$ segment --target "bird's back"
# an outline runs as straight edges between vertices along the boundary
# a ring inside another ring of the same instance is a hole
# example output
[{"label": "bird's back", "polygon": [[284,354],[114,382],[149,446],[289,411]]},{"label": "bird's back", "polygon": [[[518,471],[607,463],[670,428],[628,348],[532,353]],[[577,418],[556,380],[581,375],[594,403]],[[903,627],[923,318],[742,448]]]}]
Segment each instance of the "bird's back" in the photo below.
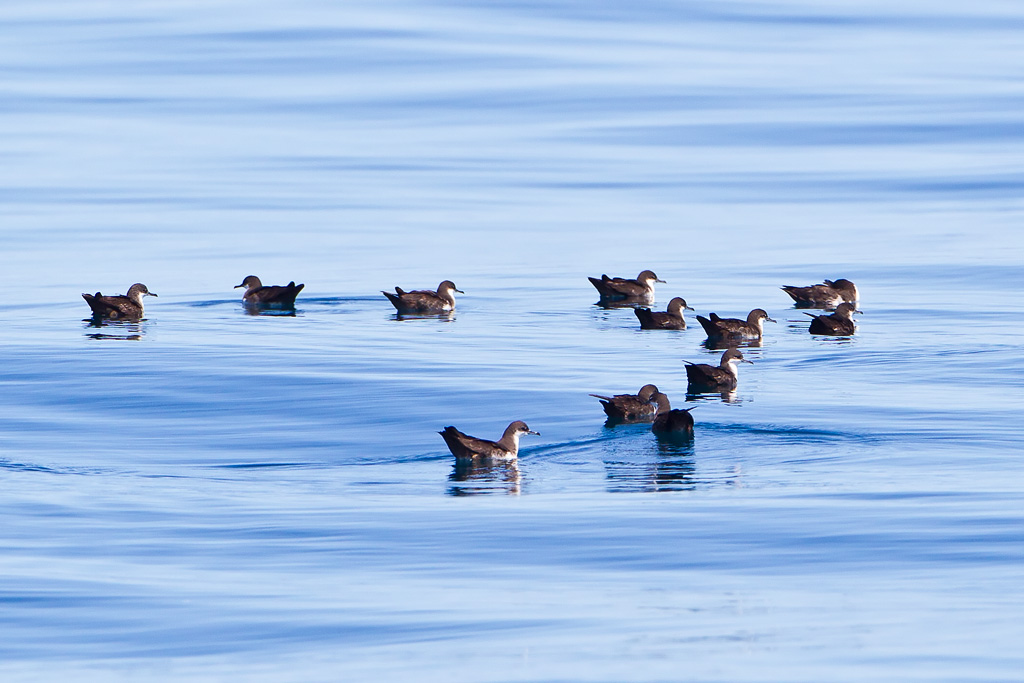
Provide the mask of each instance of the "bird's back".
[{"label": "bird's back", "polygon": [[452,425],[439,432],[451,451],[458,458],[508,458],[510,453],[501,448],[497,443],[467,435],[461,432]]},{"label": "bird's back", "polygon": [[853,321],[841,318],[834,315],[821,316],[817,316],[811,321],[810,330],[810,334],[837,335],[846,335],[853,334],[855,327]]},{"label": "bird's back", "polygon": [[92,295],[83,293],[82,295],[90,307],[94,315],[98,316],[115,318],[141,315],[142,308],[126,296],[120,295],[104,296],[99,291]]},{"label": "bird's back", "polygon": [[686,434],[692,434],[694,427],[693,418],[689,411],[693,408],[688,409],[674,409],[660,414],[656,417],[652,426],[652,431],[663,433]]},{"label": "bird's back", "polygon": [[247,292],[242,298],[248,303],[263,304],[278,304],[293,305],[297,295],[304,288],[304,284],[297,285],[293,281],[285,286],[262,286]]}]

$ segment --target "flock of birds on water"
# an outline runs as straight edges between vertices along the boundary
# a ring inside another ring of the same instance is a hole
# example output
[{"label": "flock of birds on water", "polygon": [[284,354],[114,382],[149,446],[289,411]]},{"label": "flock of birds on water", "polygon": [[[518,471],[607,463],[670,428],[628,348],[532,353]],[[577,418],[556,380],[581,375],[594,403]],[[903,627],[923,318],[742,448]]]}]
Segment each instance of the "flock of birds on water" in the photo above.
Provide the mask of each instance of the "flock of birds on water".
[{"label": "flock of birds on water", "polygon": [[[725,349],[718,366],[685,362],[690,391],[733,391],[738,383],[737,363],[749,363],[737,346],[761,341],[764,321],[775,322],[762,308],[751,310],[746,319],[722,318],[714,313],[696,318],[706,332],[709,345]],[[600,400],[610,423],[651,423],[653,432],[661,437],[692,439],[694,431],[693,408],[673,409],[668,397],[652,384],[646,384],[635,394],[606,395],[590,394]],[[614,277],[588,278],[600,295],[599,305],[632,308],[643,330],[679,330],[687,328],[683,310],[692,310],[681,297],[672,298],[665,312],[652,311],[648,306],[654,302],[655,283],[665,283],[649,270],[644,270],[634,279]],[[859,293],[854,283],[844,278],[807,286],[782,286],[798,307],[824,309],[833,312],[812,317],[808,333],[817,335],[848,336],[855,333],[854,313],[858,313]],[[439,432],[457,462],[516,461],[522,434],[539,435],[521,420],[511,422],[497,442],[473,437],[450,425]],[[446,279],[434,290],[407,291],[397,286],[394,292],[382,291],[400,315],[446,315],[455,311],[455,293],[464,293]],[[92,311],[94,320],[139,320],[144,314],[143,296],[158,296],[137,282],[123,295],[82,294]],[[259,308],[291,309],[304,286],[293,281],[283,286],[265,286],[256,275],[248,275],[236,288],[245,288],[242,298],[244,305]]]}]

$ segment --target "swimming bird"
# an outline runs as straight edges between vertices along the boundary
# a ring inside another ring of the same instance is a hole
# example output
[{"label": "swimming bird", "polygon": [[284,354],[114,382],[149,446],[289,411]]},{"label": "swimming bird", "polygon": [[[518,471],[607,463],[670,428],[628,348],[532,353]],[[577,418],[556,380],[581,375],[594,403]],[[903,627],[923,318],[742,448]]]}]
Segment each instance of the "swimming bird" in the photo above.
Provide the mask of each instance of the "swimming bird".
[{"label": "swimming bird", "polygon": [[694,429],[694,421],[690,412],[695,406],[684,409],[672,409],[668,397],[661,392],[657,392],[649,399],[657,405],[657,414],[652,425],[652,431],[659,434],[667,435],[692,436]]},{"label": "swimming bird", "polygon": [[701,316],[696,316],[709,338],[741,340],[760,340],[763,334],[763,321],[776,322],[762,309],[758,308],[751,311],[745,321],[733,318],[720,318],[716,313],[710,313],[708,318]]},{"label": "swimming bird", "polygon": [[686,304],[685,300],[680,297],[675,297],[669,302],[666,312],[653,312],[648,308],[635,308],[634,312],[640,323],[641,329],[664,329],[679,330],[687,328],[683,314],[683,310],[695,310]]},{"label": "swimming bird", "polygon": [[753,363],[743,357],[742,353],[737,348],[729,348],[722,355],[719,366],[713,366],[709,364],[696,364],[685,360],[688,382],[691,387],[695,387],[718,390],[732,390],[737,386],[738,378],[737,364],[740,362]]},{"label": "swimming bird", "polygon": [[149,291],[146,285],[139,283],[134,283],[129,289],[126,295],[103,296],[99,291],[93,295],[85,293],[81,294],[92,310],[94,317],[115,319],[128,318],[140,318],[144,315],[143,296],[158,296]]},{"label": "swimming bird", "polygon": [[233,288],[245,287],[246,289],[242,297],[244,303],[253,305],[268,306],[293,307],[298,293],[304,288],[304,284],[296,285],[294,281],[285,286],[263,286],[259,277],[253,275],[246,276],[241,283]]},{"label": "swimming bird", "polygon": [[821,315],[805,314],[813,317],[809,329],[810,334],[841,336],[853,335],[855,331],[855,325],[851,314],[859,312],[852,303],[841,303],[836,308],[835,312],[829,315]]},{"label": "swimming bird", "polygon": [[781,287],[795,302],[797,306],[828,308],[834,308],[843,302],[855,304],[859,299],[859,293],[854,283],[846,279],[838,279],[834,281],[826,280],[822,283],[804,287],[796,286],[785,286]]},{"label": "swimming bird", "polygon": [[424,290],[406,291],[399,287],[395,287],[395,294],[385,291],[381,291],[395,307],[400,314],[433,314],[451,312],[455,307],[455,293],[463,294],[463,290],[458,290],[453,282],[448,279],[440,283],[436,291]]},{"label": "swimming bird", "polygon": [[598,291],[602,302],[617,301],[634,301],[640,303],[653,303],[655,290],[654,283],[665,283],[649,270],[643,270],[636,279],[612,278],[604,274],[599,278],[587,277]]},{"label": "swimming bird", "polygon": [[525,422],[518,420],[511,423],[505,430],[502,437],[496,442],[472,437],[461,432],[453,426],[448,426],[443,430],[439,432],[456,459],[477,459],[512,460],[517,458],[520,437],[524,434],[541,435],[531,430]]},{"label": "swimming bird", "polygon": [[656,406],[650,402],[650,398],[654,393],[658,392],[658,388],[652,384],[648,384],[641,387],[637,395],[630,395],[626,394],[610,396],[591,394],[589,395],[599,399],[605,412],[610,420],[629,422],[641,422],[653,420],[656,412]]}]

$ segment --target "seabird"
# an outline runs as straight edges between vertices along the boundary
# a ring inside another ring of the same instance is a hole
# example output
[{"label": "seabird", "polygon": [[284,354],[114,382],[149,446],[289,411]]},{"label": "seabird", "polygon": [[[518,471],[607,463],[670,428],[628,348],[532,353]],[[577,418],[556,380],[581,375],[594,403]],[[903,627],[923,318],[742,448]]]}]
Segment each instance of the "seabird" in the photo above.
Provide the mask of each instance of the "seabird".
[{"label": "seabird", "polygon": [[525,422],[517,420],[511,423],[505,430],[502,436],[497,442],[471,437],[461,432],[452,425],[439,432],[457,460],[487,459],[496,460],[512,460],[517,458],[520,437],[524,434],[541,435],[531,430]]},{"label": "seabird", "polygon": [[93,295],[85,293],[81,294],[92,310],[94,317],[115,319],[128,318],[141,318],[144,312],[143,299],[144,295],[157,296],[156,294],[149,291],[146,285],[139,283],[131,285],[126,295],[103,296],[99,291]]},{"label": "seabird", "polygon": [[710,313],[708,318],[701,316],[696,316],[709,338],[723,338],[743,340],[760,340],[763,334],[763,321],[777,322],[768,316],[767,312],[759,308],[751,311],[745,321],[733,318],[720,318],[716,313]]},{"label": "seabird", "polygon": [[244,303],[253,305],[268,306],[294,307],[295,299],[298,293],[304,288],[304,284],[296,285],[294,281],[285,286],[264,286],[256,275],[248,275],[235,289],[245,286],[246,290],[242,297]]},{"label": "seabird", "polygon": [[445,313],[453,311],[455,307],[455,292],[463,294],[463,290],[458,290],[453,282],[448,279],[439,284],[437,291],[425,290],[406,291],[399,287],[395,287],[395,294],[383,290],[382,292],[396,308],[399,314],[430,314]]},{"label": "seabird", "polygon": [[686,361],[686,370],[689,386],[703,389],[724,390],[729,391],[736,387],[738,380],[737,364],[741,362],[752,363],[752,361],[746,360],[737,348],[729,348],[722,355],[719,366],[714,366],[707,364],[697,364]]},{"label": "seabird", "polygon": [[829,315],[821,315],[805,314],[813,317],[809,329],[810,334],[838,336],[846,336],[855,334],[855,325],[851,314],[859,312],[852,303],[841,303],[836,308],[835,312]]},{"label": "seabird", "polygon": [[669,302],[666,312],[653,312],[648,308],[635,308],[634,312],[640,323],[641,329],[662,329],[681,330],[686,328],[686,323],[683,314],[683,310],[695,310],[686,304],[685,300],[680,297],[675,297]]},{"label": "seabird", "polygon": [[834,308],[841,303],[856,303],[859,299],[859,293],[854,283],[846,279],[838,279],[834,281],[825,279],[823,283],[804,287],[798,286],[784,286],[780,288],[787,293],[794,301],[799,306],[826,308]]},{"label": "seabird", "polygon": [[654,303],[654,283],[665,283],[649,270],[645,270],[638,274],[637,279],[613,278],[603,274],[600,278],[587,277],[598,291],[602,302],[619,301],[634,301],[640,303]]},{"label": "seabird", "polygon": [[694,429],[694,421],[690,412],[695,406],[684,409],[671,409],[668,397],[661,392],[657,392],[649,399],[657,405],[657,414],[652,425],[652,431],[658,434],[671,435],[681,435],[692,436]]},{"label": "seabird", "polygon": [[629,422],[643,422],[652,420],[656,412],[656,406],[650,402],[650,397],[659,390],[655,385],[647,384],[640,389],[637,395],[630,395],[626,394],[610,396],[591,394],[590,395],[600,400],[604,410],[610,420]]}]

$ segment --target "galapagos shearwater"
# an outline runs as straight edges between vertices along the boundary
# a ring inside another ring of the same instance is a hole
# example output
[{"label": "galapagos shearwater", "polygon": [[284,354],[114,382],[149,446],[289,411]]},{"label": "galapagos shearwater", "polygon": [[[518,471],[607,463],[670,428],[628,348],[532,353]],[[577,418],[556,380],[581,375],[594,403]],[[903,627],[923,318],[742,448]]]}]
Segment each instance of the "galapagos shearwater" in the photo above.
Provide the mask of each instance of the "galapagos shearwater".
[{"label": "galapagos shearwater", "polygon": [[672,409],[668,398],[664,393],[657,392],[649,399],[657,405],[657,413],[652,425],[652,431],[659,434],[687,436],[692,436],[694,429],[694,421],[690,412],[695,406],[684,409]]},{"label": "galapagos shearwater", "polygon": [[689,387],[711,390],[732,390],[737,386],[738,378],[737,364],[740,362],[753,363],[743,357],[742,353],[737,348],[729,348],[722,354],[720,363],[717,367],[709,364],[696,364],[685,360]]},{"label": "galapagos shearwater", "polygon": [[652,384],[648,384],[641,387],[637,395],[624,394],[611,396],[593,394],[589,395],[599,399],[605,412],[610,420],[625,422],[644,422],[652,420],[656,413],[656,406],[650,402],[650,398],[654,393],[658,392],[658,388]]},{"label": "galapagos shearwater", "polygon": [[649,270],[641,271],[636,279],[629,279],[616,277],[612,278],[605,274],[598,278],[588,277],[589,280],[598,291],[602,302],[629,301],[640,303],[653,303],[655,291],[654,284],[666,282],[658,278],[656,274]]},{"label": "galapagos shearwater", "polygon": [[141,283],[135,283],[129,289],[126,295],[103,296],[99,291],[94,294],[83,293],[82,295],[92,310],[94,317],[101,318],[117,319],[130,318],[134,319],[141,318],[144,313],[143,296],[158,296],[148,290],[147,286]]},{"label": "galapagos shearwater", "polygon": [[709,338],[718,339],[749,340],[761,340],[763,333],[763,321],[777,322],[770,318],[765,310],[759,308],[751,311],[748,315],[746,320],[731,318],[720,318],[716,313],[710,313],[709,317],[696,316]]},{"label": "galapagos shearwater", "polygon": [[381,291],[394,306],[400,314],[430,314],[447,313],[454,310],[456,302],[454,293],[464,294],[462,290],[457,289],[454,283],[448,279],[440,283],[436,291],[428,290],[422,290],[406,291],[399,287],[395,287],[396,293]]},{"label": "galapagos shearwater", "polygon": [[785,286],[781,287],[794,301],[797,306],[825,308],[834,308],[843,302],[856,304],[859,299],[859,293],[853,282],[843,278],[835,280],[826,280],[822,283],[808,286]]},{"label": "galapagos shearwater", "polygon": [[243,303],[259,306],[270,306],[293,307],[298,293],[304,288],[304,284],[296,285],[294,281],[289,282],[286,286],[263,286],[259,277],[250,275],[233,288],[247,288],[242,297]]},{"label": "galapagos shearwater", "polygon": [[648,308],[635,308],[634,312],[639,321],[641,329],[660,329],[679,330],[686,329],[686,324],[683,314],[683,310],[695,310],[689,307],[684,299],[680,297],[675,297],[669,302],[666,312],[653,312]]},{"label": "galapagos shearwater", "polygon": [[855,308],[854,304],[844,302],[838,305],[834,313],[827,315],[821,315],[805,314],[813,317],[809,329],[809,334],[839,336],[853,335],[856,329],[852,314],[861,312]]},{"label": "galapagos shearwater", "polygon": [[497,442],[477,438],[464,434],[453,426],[448,426],[443,430],[439,432],[450,450],[457,460],[487,459],[494,460],[512,460],[517,458],[520,438],[523,434],[539,435],[539,433],[531,430],[525,422],[518,420],[511,423],[505,430],[501,438]]}]

